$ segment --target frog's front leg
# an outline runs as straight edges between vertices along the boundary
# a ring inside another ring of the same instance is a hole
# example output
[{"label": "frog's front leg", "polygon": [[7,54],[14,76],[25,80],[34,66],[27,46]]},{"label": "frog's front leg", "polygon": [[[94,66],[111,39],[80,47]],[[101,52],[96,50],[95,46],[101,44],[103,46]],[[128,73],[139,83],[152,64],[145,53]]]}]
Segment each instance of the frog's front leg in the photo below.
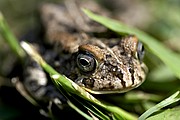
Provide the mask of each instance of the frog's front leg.
[{"label": "frog's front leg", "polygon": [[18,78],[13,78],[12,81],[16,88],[21,94],[23,96],[34,105],[40,107],[40,108],[41,112],[43,110],[41,108],[45,108],[45,112],[46,110],[47,114],[50,109],[51,111],[52,104],[57,106],[59,109],[63,109],[66,102],[66,100],[64,96],[57,90],[53,84],[48,78],[48,76],[38,64],[34,61],[30,59],[29,61],[28,59],[26,65],[25,63],[25,68],[23,72],[23,80],[19,80]]}]

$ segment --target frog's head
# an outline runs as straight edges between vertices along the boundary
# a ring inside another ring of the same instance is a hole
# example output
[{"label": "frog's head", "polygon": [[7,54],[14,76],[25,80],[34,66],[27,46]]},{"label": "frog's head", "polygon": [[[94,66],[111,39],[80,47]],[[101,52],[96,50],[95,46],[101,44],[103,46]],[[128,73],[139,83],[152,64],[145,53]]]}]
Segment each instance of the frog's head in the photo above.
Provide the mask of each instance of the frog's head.
[{"label": "frog's head", "polygon": [[139,42],[137,38],[134,36],[128,36],[119,41],[114,44],[114,42],[109,41],[109,43],[105,44],[101,41],[100,40],[96,40],[93,44],[87,44],[79,46],[79,50],[76,59],[77,68],[79,72],[78,78],[74,81],[78,84],[86,89],[92,93],[98,94],[115,93],[122,93],[137,87],[142,84],[145,79],[146,73],[147,73],[147,69],[146,65],[142,62],[142,60],[144,56],[144,48],[141,42]]}]

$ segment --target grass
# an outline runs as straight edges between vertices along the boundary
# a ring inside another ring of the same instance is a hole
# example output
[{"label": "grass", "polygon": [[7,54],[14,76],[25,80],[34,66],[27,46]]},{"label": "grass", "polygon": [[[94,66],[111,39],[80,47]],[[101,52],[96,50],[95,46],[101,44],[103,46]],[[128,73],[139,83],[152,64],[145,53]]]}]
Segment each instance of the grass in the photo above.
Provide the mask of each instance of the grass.
[{"label": "grass", "polygon": [[[110,102],[108,103],[96,98],[95,96],[90,94],[73,82],[64,76],[60,74],[56,71],[44,61],[42,57],[32,48],[30,44],[24,42],[24,43],[19,44],[7,24],[1,13],[0,16],[0,32],[3,38],[8,44],[11,47],[13,52],[23,61],[28,53],[36,62],[42,66],[45,71],[49,74],[57,88],[59,88],[60,92],[67,91],[63,93],[68,99],[68,103],[71,108],[76,110],[76,111],[87,119],[99,118],[107,120],[111,119],[115,120],[124,119],[133,120],[137,119],[142,120],[147,119],[152,119],[157,120],[165,114],[160,114],[164,112],[167,114],[172,114],[172,110],[175,115],[177,119],[180,115],[179,113],[180,109],[175,108],[179,106],[177,102],[180,100],[179,89],[178,85],[175,90],[173,85],[171,88],[169,83],[163,84],[166,82],[154,83],[157,85],[157,89],[149,79],[153,78],[148,78],[149,81],[142,88],[140,92],[134,91],[127,92],[124,96],[116,96],[118,95],[112,97],[113,103]],[[179,55],[168,48],[161,43],[156,39],[144,32],[126,25],[117,21],[101,16],[95,14],[87,10],[83,11],[92,19],[102,24],[115,32],[119,34],[133,34],[137,35],[140,40],[144,43],[147,50],[150,54],[152,54],[159,59],[164,62],[165,66],[164,68],[168,67],[172,74],[178,78],[180,78],[180,59]],[[138,118],[135,114],[137,113],[131,113],[130,109],[136,107],[140,108],[140,106],[144,106],[145,109],[141,110],[141,114]],[[80,107],[76,105],[76,101],[83,107],[87,109],[90,114],[88,114],[80,109]],[[166,87],[169,92],[174,93],[167,98],[167,95],[164,95],[163,92]],[[151,90],[151,94],[145,92],[147,88]],[[176,103],[169,108],[168,106],[174,103]],[[162,90],[158,90],[162,85]],[[151,88],[151,83],[152,85],[154,88]],[[130,106],[128,110],[128,105]],[[116,102],[114,105],[114,101]],[[168,117],[164,119],[168,119]],[[125,108],[126,110],[122,109]]]}]

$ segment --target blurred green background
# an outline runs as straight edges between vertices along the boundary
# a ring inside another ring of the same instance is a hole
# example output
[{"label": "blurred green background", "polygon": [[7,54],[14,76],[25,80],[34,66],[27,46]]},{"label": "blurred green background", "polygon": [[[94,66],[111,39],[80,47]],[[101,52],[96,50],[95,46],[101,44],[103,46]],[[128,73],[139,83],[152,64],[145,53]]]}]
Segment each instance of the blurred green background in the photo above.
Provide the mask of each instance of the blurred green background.
[{"label": "blurred green background", "polygon": [[[178,0],[114,0],[98,0],[96,1],[110,11],[114,19],[120,20],[126,24],[140,29],[155,37],[163,44],[168,48],[174,51],[179,54],[180,52],[180,1]],[[147,51],[146,53],[145,62],[149,68],[149,73],[147,79],[143,85],[138,88],[141,92],[133,91],[127,93],[121,98],[117,98],[113,97],[112,101],[121,101],[119,106],[127,110],[131,109],[131,105],[133,104],[135,113],[139,115],[141,113],[172,93],[176,91],[179,87],[180,82],[164,64],[156,57]],[[32,109],[36,109],[23,99],[11,86],[8,76],[12,69],[16,61],[16,57],[9,48],[9,46],[4,42],[0,35],[0,119],[17,119],[21,116],[25,116],[25,115],[23,110]],[[7,21],[11,29],[18,39],[19,38],[30,29],[38,25],[37,19],[38,15],[37,13],[38,7],[42,2],[52,2],[57,3],[62,2],[59,0],[0,0],[0,10],[3,14]],[[143,95],[142,99],[141,97],[136,100],[141,100],[139,103],[132,100],[127,97],[132,97],[135,92],[138,95]],[[38,113],[31,110],[31,114],[38,114]],[[22,103],[26,105],[26,108],[21,107]],[[124,99],[129,99],[130,101],[125,102]],[[130,103],[129,106],[126,104],[121,104],[124,103]],[[18,99],[13,99],[17,96]],[[134,106],[134,101],[136,104]],[[24,112],[27,114],[29,112]]]}]

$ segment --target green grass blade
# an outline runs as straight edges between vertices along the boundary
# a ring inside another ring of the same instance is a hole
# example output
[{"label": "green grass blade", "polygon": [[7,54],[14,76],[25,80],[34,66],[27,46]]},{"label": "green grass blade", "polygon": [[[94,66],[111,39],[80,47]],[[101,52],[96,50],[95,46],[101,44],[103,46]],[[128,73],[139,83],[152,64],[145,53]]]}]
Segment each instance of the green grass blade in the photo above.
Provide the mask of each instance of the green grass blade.
[{"label": "green grass blade", "polygon": [[179,91],[175,93],[168,98],[162,101],[158,104],[148,110],[140,116],[138,120],[144,120],[148,117],[153,113],[156,112],[162,108],[167,106],[180,100],[180,96],[179,93],[180,91]]},{"label": "green grass blade", "polygon": [[[69,92],[65,91],[62,87],[58,86],[57,87],[59,90],[66,98],[69,102],[66,103],[72,102],[70,103],[77,106],[74,107],[70,105],[69,106],[76,110],[76,111],[80,114],[86,118],[87,117],[83,115],[87,115],[87,113],[84,113],[80,108],[81,107],[82,109],[82,106],[88,110],[86,112],[88,111],[90,115],[91,115],[93,119],[97,117],[103,120],[110,120],[110,117],[104,113],[100,111],[97,107],[98,106],[95,106],[87,101],[78,96],[74,94],[69,94]],[[78,112],[76,109],[77,108],[79,109]],[[82,111],[80,113],[79,111],[79,110]]]},{"label": "green grass blade", "polygon": [[94,115],[103,120],[110,120],[111,118],[107,115],[101,111],[95,106],[87,101],[83,101],[82,98],[80,100],[79,97],[75,96],[72,97],[76,100],[73,101],[77,101],[87,109],[91,114],[91,115],[95,116]]},{"label": "green grass blade", "polygon": [[162,111],[159,112],[159,113],[152,116],[146,119],[149,120],[180,120],[180,107],[174,107],[176,108],[169,109]]},{"label": "green grass blade", "polygon": [[95,14],[89,11],[90,10],[83,9],[84,12],[92,19],[99,23],[116,32],[120,34],[133,34],[135,35],[143,42],[150,52],[154,54],[162,60],[173,72],[179,79],[180,77],[180,56],[176,54],[169,49],[164,46],[154,38],[150,36],[144,32],[134,28],[129,27],[126,25],[118,21],[114,20],[98,15]]},{"label": "green grass blade", "polygon": [[23,59],[24,55],[25,57],[25,52],[23,50],[20,46],[18,42],[16,41],[18,41],[14,35],[13,34],[5,20],[1,12],[0,13],[0,32],[3,38],[8,44],[16,55],[21,59]]},{"label": "green grass blade", "polygon": [[[91,105],[91,109],[88,110],[90,111],[94,114],[100,118],[104,120],[111,120],[110,117],[109,117],[103,113],[101,111],[91,104],[89,105]],[[88,108],[87,107],[87,109],[88,109]]]},{"label": "green grass blade", "polygon": [[75,110],[84,117],[88,120],[93,120],[93,118],[83,112],[72,103],[69,101],[67,101],[69,106]]}]

